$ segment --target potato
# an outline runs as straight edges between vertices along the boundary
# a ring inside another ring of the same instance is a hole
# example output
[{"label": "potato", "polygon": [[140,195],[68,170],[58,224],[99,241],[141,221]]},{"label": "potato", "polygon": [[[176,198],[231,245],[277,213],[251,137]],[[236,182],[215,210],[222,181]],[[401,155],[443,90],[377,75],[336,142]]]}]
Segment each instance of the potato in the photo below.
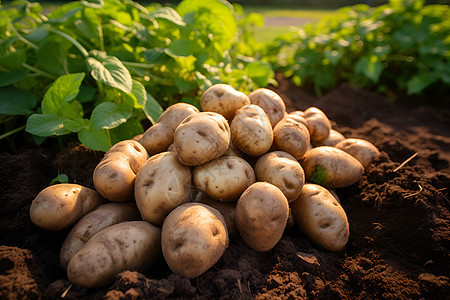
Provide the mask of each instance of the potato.
[{"label": "potato", "polygon": [[236,110],[245,105],[250,104],[250,100],[247,95],[241,92],[236,90],[230,85],[219,83],[221,84],[216,84],[207,89],[203,94],[200,100],[200,104],[203,111],[207,111],[214,112],[218,113],[224,116],[227,120],[231,122],[234,117]]},{"label": "potato", "polygon": [[220,114],[212,112],[201,112],[187,117],[177,128],[175,132],[174,139],[175,146],[179,161],[184,165],[193,166],[200,165],[223,155],[228,148],[230,141],[230,128],[226,119]]},{"label": "potato", "polygon": [[106,153],[104,157],[96,167],[93,173],[93,180],[95,188],[104,198],[114,202],[124,202],[132,200],[133,196],[135,178],[137,172],[141,166],[149,157],[147,152],[143,146],[138,142],[133,140],[126,140],[118,143],[111,147]]},{"label": "potato", "polygon": [[329,135],[331,128],[331,123],[326,115],[323,111],[315,107],[311,107],[304,111],[304,117],[307,121],[309,133],[310,133],[311,141],[316,142],[320,142],[326,139]]},{"label": "potato", "polygon": [[236,210],[236,223],[241,236],[247,245],[256,251],[263,252],[271,250],[278,242],[281,238],[287,223],[289,212],[289,205],[287,200],[283,193],[275,186],[266,182],[257,182],[252,185],[242,194],[237,203]]},{"label": "potato", "polygon": [[142,272],[148,271],[155,262],[159,259],[161,252],[161,230],[157,227],[145,221],[131,221],[113,225],[102,230],[93,236],[79,252],[73,257],[68,265],[67,272],[68,279],[72,282],[80,286],[90,288],[105,286],[113,282],[117,274],[126,270],[132,270]]},{"label": "potato", "polygon": [[301,164],[305,172],[306,181],[318,184],[328,188],[342,188],[356,183],[361,177],[364,171],[364,168],[358,160],[349,154],[341,150],[334,147],[325,146],[321,146],[312,149],[307,152],[301,160]]},{"label": "potato", "polygon": [[285,116],[285,117],[289,117],[300,123],[301,123],[307,127],[308,125],[308,124],[304,116],[304,112],[302,111],[293,111]]},{"label": "potato", "polygon": [[335,147],[340,149],[348,153],[354,157],[362,164],[366,170],[374,160],[380,156],[380,151],[373,144],[366,140],[353,138],[349,138],[341,141],[336,144]]},{"label": "potato", "polygon": [[232,143],[241,151],[250,156],[259,156],[267,152],[271,148],[273,140],[273,133],[271,124],[269,118],[262,108],[256,105],[251,104],[242,107],[237,112],[231,124],[231,135]]},{"label": "potato", "polygon": [[253,104],[260,106],[265,112],[267,114],[271,124],[272,128],[282,119],[283,119],[286,114],[286,109],[285,104],[281,97],[275,92],[271,90],[264,88],[259,88],[249,94],[248,96],[252,105]]},{"label": "potato", "polygon": [[195,278],[202,274],[215,264],[223,254],[228,244],[228,235],[225,221],[219,211],[207,205],[199,203],[186,203],[173,210],[167,217],[164,222],[162,229],[162,251],[165,259],[168,265],[173,272],[190,278]]},{"label": "potato", "polygon": [[110,203],[101,205],[94,210],[90,212],[83,217],[76,223],[67,236],[62,246],[60,253],[60,263],[65,271],[70,261],[75,254],[81,250],[89,239],[98,232],[105,228],[121,222],[139,220],[140,218],[139,212],[135,204],[131,203]]},{"label": "potato", "polygon": [[76,184],[63,183],[49,186],[42,190],[31,203],[30,212],[30,217],[33,223],[38,226],[45,229],[54,231],[61,230],[71,225],[84,215],[103,203],[103,199],[95,190]]},{"label": "potato", "polygon": [[290,202],[296,199],[300,193],[305,181],[304,171],[298,161],[292,156],[286,152],[282,151],[273,151],[275,152],[270,152],[260,157],[255,166],[255,173],[258,181],[264,181],[272,184],[279,188]]},{"label": "potato", "polygon": [[288,218],[286,225],[286,229],[289,229],[294,227],[296,223],[295,222],[294,215],[293,217],[292,209],[289,209],[289,213]]},{"label": "potato", "polygon": [[324,140],[319,142],[315,142],[314,145],[315,147],[322,146],[330,146],[334,147],[337,143],[345,139],[344,135],[343,135],[339,132],[333,129],[331,129],[328,137]]},{"label": "potato", "polygon": [[229,147],[223,155],[224,156],[234,156],[243,157],[245,154],[241,151],[230,141]]},{"label": "potato", "polygon": [[298,199],[291,203],[291,207],[295,220],[299,227],[311,241],[323,248],[330,251],[337,251],[342,249],[347,243],[349,236],[349,225],[345,211],[328,190],[321,186],[314,184],[305,184]]},{"label": "potato", "polygon": [[193,105],[185,103],[177,103],[168,107],[160,116],[156,124],[147,129],[139,140],[139,141],[146,149],[150,156],[167,150],[168,146],[174,142],[174,133],[179,124],[188,116],[199,112],[199,110]]},{"label": "potato", "polygon": [[241,158],[236,156],[224,156],[208,162],[200,166],[195,167],[192,173],[194,185],[201,191],[207,195],[215,199],[225,201],[236,201],[238,199],[245,189],[256,181],[256,177],[253,169],[248,162]]},{"label": "potato", "polygon": [[274,138],[273,145],[276,149],[284,151],[290,154],[298,160],[301,159],[308,149],[310,142],[310,137],[309,132],[306,126],[298,122],[291,118],[288,117],[281,120],[275,127],[273,131]]},{"label": "potato", "polygon": [[166,216],[176,207],[190,200],[191,184],[191,170],[179,162],[175,153],[171,152],[164,152],[150,157],[140,170],[136,176],[135,193],[136,203],[143,219],[156,225],[160,226],[163,222]]}]

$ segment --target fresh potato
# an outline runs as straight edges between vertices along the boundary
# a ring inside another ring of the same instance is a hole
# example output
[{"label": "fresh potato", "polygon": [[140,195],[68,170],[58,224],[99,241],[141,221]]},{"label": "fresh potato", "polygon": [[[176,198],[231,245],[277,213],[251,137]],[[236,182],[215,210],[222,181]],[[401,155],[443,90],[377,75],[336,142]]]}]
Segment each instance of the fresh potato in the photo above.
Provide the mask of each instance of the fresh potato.
[{"label": "fresh potato", "polygon": [[342,188],[356,183],[361,177],[364,171],[364,168],[358,160],[349,154],[341,150],[334,147],[325,146],[321,146],[312,149],[307,152],[301,160],[301,164],[305,172],[305,176],[307,181],[312,183],[316,183],[328,188]]},{"label": "fresh potato", "polygon": [[308,124],[304,116],[304,112],[302,111],[293,111],[285,116],[285,117],[289,117],[300,123],[301,123],[307,127],[308,125]]},{"label": "fresh potato", "polygon": [[192,114],[198,113],[199,111],[195,106],[185,103],[176,103],[167,108],[160,116],[156,124],[147,129],[139,140],[139,141],[146,149],[150,156],[167,150],[168,146],[174,142],[174,133],[179,124],[187,117]]},{"label": "fresh potato", "polygon": [[133,270],[141,272],[148,271],[155,262],[160,258],[161,250],[161,230],[157,227],[145,221],[130,221],[113,225],[102,230],[89,239],[85,246],[73,257],[68,265],[67,271],[68,279],[72,282],[83,287],[91,288],[106,286],[115,280],[116,275],[125,270]]},{"label": "fresh potato", "polygon": [[260,157],[255,166],[255,173],[258,181],[264,181],[272,184],[279,188],[290,202],[295,200],[299,195],[304,184],[305,180],[304,172],[298,161],[292,156],[286,152],[282,151],[273,151],[275,152],[270,152]]},{"label": "fresh potato", "polygon": [[136,176],[135,193],[136,203],[143,219],[156,225],[160,226],[163,222],[166,216],[176,207],[190,200],[191,184],[191,170],[179,162],[175,153],[171,152],[164,152],[150,157],[140,170]]},{"label": "fresh potato", "polygon": [[252,92],[248,96],[251,103],[260,106],[264,110],[268,117],[270,121],[272,128],[282,119],[283,119],[286,114],[286,109],[285,104],[281,97],[275,92],[271,90],[264,88],[259,88]]},{"label": "fresh potato", "polygon": [[347,243],[349,236],[349,225],[345,211],[328,190],[321,186],[314,184],[305,184],[298,199],[291,203],[291,207],[294,218],[299,227],[306,235],[309,239],[324,249],[331,251],[337,251],[342,249]]},{"label": "fresh potato", "polygon": [[326,139],[329,135],[331,128],[331,123],[326,115],[323,111],[315,107],[311,107],[304,111],[304,117],[306,120],[308,125],[307,126],[311,137],[311,141],[316,142],[320,142]]},{"label": "fresh potato", "polygon": [[71,225],[84,215],[103,203],[103,199],[95,190],[76,184],[63,183],[49,186],[41,191],[32,202],[30,209],[30,217],[33,223],[38,226],[45,229],[54,231],[61,230]]},{"label": "fresh potato", "polygon": [[131,203],[109,203],[107,204],[101,205],[94,210],[90,212],[83,217],[76,223],[67,236],[62,246],[60,253],[60,263],[64,270],[67,270],[67,267],[70,261],[76,253],[80,251],[91,237],[103,229],[118,223],[129,221],[139,220],[140,218],[139,212],[135,204]]},{"label": "fresh potato", "polygon": [[328,137],[324,140],[319,142],[315,142],[314,145],[315,147],[322,146],[330,146],[334,147],[337,143],[345,139],[344,135],[343,135],[339,132],[333,129],[331,129]]},{"label": "fresh potato", "polygon": [[273,144],[276,149],[284,151],[290,154],[298,160],[301,159],[308,149],[310,142],[310,137],[309,132],[306,126],[298,122],[291,118],[287,117],[278,122],[273,131],[274,139]]},{"label": "fresh potato", "polygon": [[167,217],[164,222],[162,229],[162,251],[165,259],[168,265],[173,272],[190,278],[195,278],[202,274],[215,264],[223,254],[228,244],[228,235],[225,220],[219,211],[207,205],[199,203],[186,203],[173,210]]},{"label": "fresh potato", "polygon": [[204,92],[200,100],[200,104],[203,111],[207,111],[214,112],[218,113],[224,116],[227,120],[231,122],[234,117],[236,111],[240,108],[245,105],[250,104],[250,100],[247,95],[241,92],[236,90],[230,85],[220,83],[213,85]]},{"label": "fresh potato", "polygon": [[228,148],[230,141],[230,128],[226,119],[220,114],[212,112],[201,112],[187,117],[177,128],[175,132],[174,139],[175,146],[179,161],[183,164],[189,166],[197,166],[219,157],[223,155]]},{"label": "fresh potato", "polygon": [[118,143],[111,147],[106,153],[104,157],[96,167],[93,173],[93,180],[95,188],[104,198],[114,202],[125,202],[133,199],[134,184],[137,172],[142,165],[149,157],[147,151],[139,142],[132,140],[126,140]]},{"label": "fresh potato", "polygon": [[248,162],[241,158],[236,156],[223,156],[195,168],[192,173],[194,185],[201,191],[207,195],[215,199],[225,201],[236,201],[238,199],[245,189],[256,181],[255,172]]},{"label": "fresh potato", "polygon": [[250,156],[259,156],[267,152],[271,148],[273,140],[273,130],[269,118],[262,108],[256,105],[251,104],[242,107],[237,112],[231,124],[231,135],[232,143],[241,151]]},{"label": "fresh potato", "polygon": [[348,153],[354,157],[362,164],[366,170],[374,160],[380,156],[380,151],[373,144],[366,140],[353,138],[349,138],[341,141],[336,144],[335,147],[340,149]]},{"label": "fresh potato", "polygon": [[236,223],[241,236],[247,245],[256,251],[263,252],[271,250],[278,242],[281,238],[287,223],[289,212],[289,205],[287,200],[283,193],[275,186],[266,182],[257,182],[252,185],[242,194],[237,203],[236,210]]}]

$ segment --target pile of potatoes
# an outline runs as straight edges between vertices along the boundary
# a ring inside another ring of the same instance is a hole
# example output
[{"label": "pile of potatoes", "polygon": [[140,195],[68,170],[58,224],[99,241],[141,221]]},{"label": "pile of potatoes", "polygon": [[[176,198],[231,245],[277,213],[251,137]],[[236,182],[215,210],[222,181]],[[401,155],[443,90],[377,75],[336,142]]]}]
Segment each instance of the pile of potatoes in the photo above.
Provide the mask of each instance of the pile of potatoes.
[{"label": "pile of potatoes", "polygon": [[37,195],[30,208],[31,219],[36,225],[49,230],[60,230],[73,225],[61,248],[60,261],[70,281],[85,287],[98,287],[110,284],[117,274],[125,270],[147,271],[163,256],[171,271],[190,278],[199,276],[215,264],[224,253],[230,240],[241,238],[254,251],[269,251],[279,242],[285,229],[295,224],[315,244],[328,251],[338,251],[346,245],[349,237],[349,226],[346,214],[337,197],[330,188],[342,188],[356,183],[370,164],[380,153],[369,141],[347,138],[331,128],[331,124],[324,112],[315,107],[288,113],[280,96],[269,89],[258,89],[247,95],[226,84],[215,84],[204,92],[200,101],[202,112],[190,104],[178,103],[169,107],[143,135],[117,143],[108,151],[92,173],[95,190],[75,184],[60,184],[47,187]]}]

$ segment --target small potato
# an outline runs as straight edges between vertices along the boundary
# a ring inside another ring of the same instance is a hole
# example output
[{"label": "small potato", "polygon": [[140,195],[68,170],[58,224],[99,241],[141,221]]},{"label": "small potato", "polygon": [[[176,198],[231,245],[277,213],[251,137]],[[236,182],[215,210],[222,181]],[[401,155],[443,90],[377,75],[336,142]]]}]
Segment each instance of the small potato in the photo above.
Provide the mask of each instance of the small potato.
[{"label": "small potato", "polygon": [[298,197],[305,182],[305,177],[303,169],[297,160],[292,156],[286,152],[282,151],[273,151],[275,152],[270,152],[260,157],[255,166],[255,173],[258,181],[262,181],[270,183],[279,188],[287,198],[289,202],[293,201]]},{"label": "small potato", "polygon": [[339,132],[333,129],[331,129],[328,137],[324,140],[319,142],[315,142],[314,145],[315,147],[322,146],[330,146],[334,147],[337,143],[345,139],[344,135],[343,135]]},{"label": "small potato", "polygon": [[328,190],[321,186],[314,184],[305,184],[298,199],[291,203],[291,207],[294,218],[299,227],[306,235],[309,239],[324,249],[331,251],[337,251],[342,249],[347,243],[349,236],[349,225],[345,211]]},{"label": "small potato", "polygon": [[328,188],[340,188],[352,185],[360,179],[364,171],[363,167],[359,161],[349,154],[341,150],[334,147],[325,146],[321,146],[312,149],[307,152],[301,160],[301,164],[305,172],[306,181],[318,184]]},{"label": "small potato", "polygon": [[115,280],[116,275],[125,270],[133,270],[141,272],[148,271],[155,262],[160,258],[161,250],[161,230],[157,227],[145,221],[131,221],[113,225],[102,230],[93,236],[86,244],[71,260],[68,266],[67,271],[68,279],[72,282],[83,287],[90,288],[106,286]]},{"label": "small potato", "polygon": [[134,185],[137,172],[142,165],[149,157],[147,151],[139,142],[132,140],[126,140],[118,143],[111,147],[106,153],[104,157],[96,167],[93,173],[93,180],[95,188],[104,198],[114,202],[124,202],[131,201],[133,197]]},{"label": "small potato", "polygon": [[160,116],[156,124],[147,129],[139,140],[139,141],[146,149],[150,156],[167,150],[168,146],[174,142],[174,133],[179,124],[188,116],[199,112],[199,110],[193,105],[185,103],[177,103],[168,107]]},{"label": "small potato", "polygon": [[298,160],[301,159],[308,149],[310,142],[310,137],[309,132],[306,126],[298,122],[291,118],[287,117],[278,122],[273,131],[274,139],[274,146],[276,149],[284,151],[290,154]]},{"label": "small potato", "polygon": [[287,223],[289,212],[289,205],[287,200],[283,193],[275,186],[266,182],[257,182],[252,185],[242,194],[237,203],[236,210],[236,223],[241,236],[247,245],[256,251],[263,252],[271,250],[278,242],[281,238]]},{"label": "small potato", "polygon": [[73,224],[80,218],[103,203],[103,199],[95,190],[76,184],[62,183],[49,186],[41,191],[32,202],[30,209],[30,217],[33,223],[38,226],[47,230],[52,230],[56,231],[61,230]]},{"label": "small potato", "polygon": [[269,118],[262,108],[256,105],[251,104],[244,106],[238,110],[231,124],[231,135],[232,143],[241,151],[250,156],[259,156],[267,152],[271,148],[273,140],[273,130]]},{"label": "small potato", "polygon": [[200,104],[203,111],[207,111],[214,112],[218,113],[224,116],[227,120],[231,122],[234,117],[236,111],[240,108],[245,105],[250,104],[250,100],[247,95],[241,92],[234,89],[231,85],[223,84],[215,84],[206,90],[203,94],[200,100]]},{"label": "small potato", "polygon": [[286,115],[285,117],[289,117],[300,123],[301,123],[307,127],[308,125],[308,124],[304,116],[304,112],[302,111],[295,111]]},{"label": "small potato", "polygon": [[249,94],[248,96],[252,104],[260,106],[265,112],[267,114],[271,124],[272,128],[282,119],[283,119],[286,114],[286,109],[285,104],[281,97],[275,92],[271,90],[264,88],[259,88]]},{"label": "small potato", "polygon": [[374,160],[380,156],[380,151],[373,144],[366,140],[353,138],[349,138],[341,141],[336,144],[335,147],[340,149],[348,153],[354,157],[362,164],[366,170]]},{"label": "small potato", "polygon": [[329,135],[331,128],[331,123],[325,113],[321,110],[315,107],[311,107],[304,111],[304,117],[307,121],[309,133],[310,133],[311,141],[316,142],[320,142],[326,139]]},{"label": "small potato", "polygon": [[192,173],[194,185],[201,191],[207,195],[215,199],[225,201],[236,201],[238,199],[245,189],[256,181],[254,170],[248,162],[241,158],[236,156],[223,156],[195,168]]},{"label": "small potato", "polygon": [[69,263],[75,254],[81,250],[90,238],[98,232],[105,228],[121,222],[139,220],[140,218],[139,212],[135,204],[131,203],[109,203],[100,206],[83,217],[76,223],[67,236],[62,246],[60,253],[60,263],[64,270],[66,270]]},{"label": "small potato", "polygon": [[189,167],[183,165],[179,162],[175,153],[171,152],[164,152],[150,157],[137,174],[135,188],[135,200],[143,219],[158,226],[162,224],[166,216],[176,207],[190,200],[191,184],[191,172]]},{"label": "small potato", "polygon": [[197,166],[219,157],[223,155],[228,148],[230,141],[230,128],[226,119],[220,114],[212,112],[201,112],[187,117],[176,129],[174,137],[174,142],[179,161],[183,164],[189,166]]},{"label": "small potato", "polygon": [[199,203],[186,203],[173,210],[167,217],[164,222],[162,229],[162,251],[165,259],[168,265],[173,272],[190,278],[195,278],[207,271],[210,268],[220,259],[228,245],[228,235],[225,220],[219,211],[207,205]]}]

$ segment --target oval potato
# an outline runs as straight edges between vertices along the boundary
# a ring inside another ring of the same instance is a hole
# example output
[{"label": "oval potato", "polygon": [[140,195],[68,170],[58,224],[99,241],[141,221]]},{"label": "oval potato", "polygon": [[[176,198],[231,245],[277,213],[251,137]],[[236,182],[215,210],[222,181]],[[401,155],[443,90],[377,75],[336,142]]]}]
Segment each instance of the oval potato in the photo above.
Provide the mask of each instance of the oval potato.
[{"label": "oval potato", "polygon": [[330,146],[334,147],[337,143],[345,139],[344,135],[343,135],[339,132],[333,129],[331,129],[328,137],[324,140],[320,142],[315,142],[314,145],[315,147],[324,146]]},{"label": "oval potato", "polygon": [[366,170],[374,160],[380,156],[380,151],[373,144],[366,140],[363,139],[349,138],[341,141],[336,144],[335,147],[344,151],[348,153],[354,157],[362,164]]},{"label": "oval potato", "polygon": [[299,122],[298,122],[291,118],[287,117],[278,122],[273,131],[274,139],[273,144],[276,149],[284,151],[290,154],[298,160],[301,159],[308,149],[310,142],[310,137],[309,132],[306,126]]},{"label": "oval potato", "polygon": [[284,102],[280,96],[275,92],[266,88],[260,88],[251,92],[248,96],[251,103],[257,105],[263,109],[267,115],[270,121],[272,128],[282,119],[283,119],[286,114],[286,107]]},{"label": "oval potato", "polygon": [[234,117],[236,111],[240,108],[245,105],[250,104],[250,100],[247,95],[241,92],[236,90],[230,85],[221,83],[213,85],[206,90],[202,95],[200,102],[201,107],[203,111],[207,111],[214,112],[218,113],[224,116],[227,120],[231,122]]},{"label": "oval potato", "polygon": [[323,111],[316,107],[310,107],[304,111],[304,117],[306,120],[308,125],[307,125],[310,135],[311,141],[316,142],[320,142],[326,139],[329,135],[331,128],[331,123],[326,115]]}]

